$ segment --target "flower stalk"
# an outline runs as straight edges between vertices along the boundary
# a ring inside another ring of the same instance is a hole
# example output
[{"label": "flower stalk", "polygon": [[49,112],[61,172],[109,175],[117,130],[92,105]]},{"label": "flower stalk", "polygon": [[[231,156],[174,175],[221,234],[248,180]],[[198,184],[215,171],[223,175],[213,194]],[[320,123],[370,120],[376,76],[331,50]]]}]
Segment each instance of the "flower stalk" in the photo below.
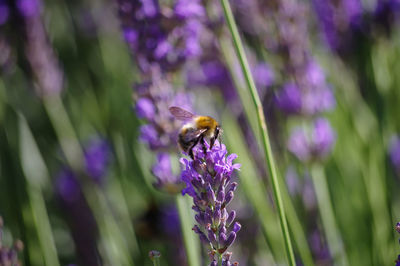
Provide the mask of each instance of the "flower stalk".
[{"label": "flower stalk", "polygon": [[256,88],[245,53],[239,34],[228,0],[221,0],[221,4],[223,8],[226,21],[233,39],[234,46],[240,63],[247,86],[251,94],[254,106],[255,106],[257,111],[258,125],[261,132],[263,146],[270,176],[271,176],[272,185],[279,215],[281,228],[284,238],[285,247],[290,265],[295,265],[295,259],[285,213],[284,205],[282,199],[280,191],[279,181],[273,156],[266,123],[261,101]]}]

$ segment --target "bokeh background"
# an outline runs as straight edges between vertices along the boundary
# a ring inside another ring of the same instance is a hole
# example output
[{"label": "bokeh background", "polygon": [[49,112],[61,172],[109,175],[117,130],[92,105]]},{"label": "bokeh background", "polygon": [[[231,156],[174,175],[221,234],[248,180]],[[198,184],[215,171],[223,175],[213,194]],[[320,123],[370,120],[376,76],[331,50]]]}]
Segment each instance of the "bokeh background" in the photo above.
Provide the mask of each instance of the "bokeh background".
[{"label": "bokeh background", "polygon": [[[239,186],[231,205],[242,227],[231,249],[234,259],[242,265],[287,265],[276,209],[257,125],[256,112],[246,87],[219,1],[203,0],[98,0],[0,0],[0,215],[4,221],[0,225],[2,266],[17,255],[22,265],[153,265],[147,253],[153,249],[161,252],[160,265],[208,265],[207,246],[201,246],[197,236],[191,229],[194,223],[191,199],[181,194],[179,152],[175,139],[181,123],[168,114],[168,106],[177,105],[199,114],[210,115],[220,122],[223,130],[222,140],[230,153],[236,153],[242,169],[233,177]],[[272,0],[231,0],[231,4],[266,116],[297,263],[301,265],[394,265],[400,250],[394,225],[400,220],[400,32],[399,28],[400,4],[397,0]]]}]

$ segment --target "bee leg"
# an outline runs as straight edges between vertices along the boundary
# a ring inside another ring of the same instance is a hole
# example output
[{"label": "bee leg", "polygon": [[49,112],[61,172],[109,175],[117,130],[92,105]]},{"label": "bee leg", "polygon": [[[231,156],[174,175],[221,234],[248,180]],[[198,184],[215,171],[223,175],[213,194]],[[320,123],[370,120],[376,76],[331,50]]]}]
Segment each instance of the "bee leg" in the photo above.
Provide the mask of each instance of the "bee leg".
[{"label": "bee leg", "polygon": [[220,134],[220,131],[218,127],[217,127],[214,133],[214,135],[210,140],[210,150],[212,149],[216,139],[219,138]]},{"label": "bee leg", "polygon": [[194,160],[194,156],[193,151],[194,146],[193,146],[189,148],[189,150],[188,154],[192,160]]},{"label": "bee leg", "polygon": [[205,143],[205,141],[204,136],[201,136],[201,142],[204,154],[204,156],[206,156],[207,150]]},{"label": "bee leg", "polygon": [[197,138],[193,143],[188,150],[188,154],[191,158],[192,160],[196,159],[194,157],[193,150],[195,146],[199,143],[200,139],[201,138]]}]

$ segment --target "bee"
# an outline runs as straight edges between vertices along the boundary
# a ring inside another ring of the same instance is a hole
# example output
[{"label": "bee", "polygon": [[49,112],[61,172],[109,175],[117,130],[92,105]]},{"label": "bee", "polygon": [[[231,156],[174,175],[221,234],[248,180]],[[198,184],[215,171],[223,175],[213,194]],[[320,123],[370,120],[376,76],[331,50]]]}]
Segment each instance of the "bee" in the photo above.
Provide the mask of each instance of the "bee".
[{"label": "bee", "polygon": [[207,149],[205,145],[205,139],[209,139],[210,143],[210,148],[211,150],[217,138],[219,138],[221,131],[222,131],[218,122],[213,118],[209,116],[202,116],[196,115],[180,107],[173,106],[169,108],[170,113],[177,119],[186,122],[182,127],[179,134],[178,141],[179,146],[181,150],[185,152],[194,160],[193,148],[200,142],[202,146],[204,153],[206,153]]}]

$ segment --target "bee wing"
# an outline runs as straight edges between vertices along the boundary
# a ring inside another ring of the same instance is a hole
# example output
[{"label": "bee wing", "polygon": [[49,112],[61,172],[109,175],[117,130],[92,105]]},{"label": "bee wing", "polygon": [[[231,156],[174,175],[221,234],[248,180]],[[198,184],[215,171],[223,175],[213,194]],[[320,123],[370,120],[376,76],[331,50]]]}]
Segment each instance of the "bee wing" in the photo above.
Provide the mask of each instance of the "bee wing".
[{"label": "bee wing", "polygon": [[196,116],[194,114],[182,108],[174,106],[170,107],[169,106],[169,110],[172,115],[177,119],[183,121],[187,121],[192,119]]},{"label": "bee wing", "polygon": [[183,136],[184,143],[185,142],[190,142],[195,139],[197,139],[200,135],[206,131],[208,130],[206,129],[191,129],[193,130],[188,130]]}]

